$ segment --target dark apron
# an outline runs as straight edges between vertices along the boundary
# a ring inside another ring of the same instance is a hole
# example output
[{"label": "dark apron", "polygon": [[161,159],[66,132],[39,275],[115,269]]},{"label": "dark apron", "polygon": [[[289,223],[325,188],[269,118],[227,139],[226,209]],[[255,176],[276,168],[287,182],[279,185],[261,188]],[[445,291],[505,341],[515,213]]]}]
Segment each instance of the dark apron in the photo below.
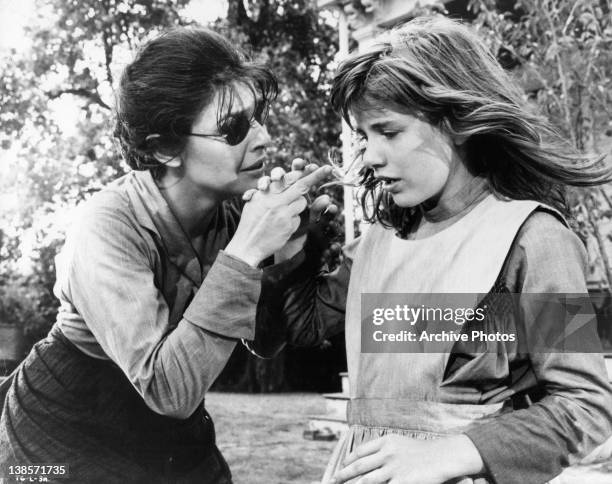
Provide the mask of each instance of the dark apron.
[{"label": "dark apron", "polygon": [[224,484],[231,483],[231,475],[227,464],[216,447],[214,425],[202,404],[188,419],[182,420],[160,415],[149,409],[122,371],[114,363],[89,357],[76,348],[55,326],[46,339],[37,343],[9,382],[0,420],[0,465],[65,464],[69,466],[70,481],[81,483],[179,483]]}]

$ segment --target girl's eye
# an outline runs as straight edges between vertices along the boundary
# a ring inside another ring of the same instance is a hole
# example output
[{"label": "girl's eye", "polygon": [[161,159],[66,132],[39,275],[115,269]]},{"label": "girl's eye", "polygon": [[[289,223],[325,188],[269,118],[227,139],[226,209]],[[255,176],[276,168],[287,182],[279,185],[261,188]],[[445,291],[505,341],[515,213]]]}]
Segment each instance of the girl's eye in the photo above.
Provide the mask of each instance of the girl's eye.
[{"label": "girl's eye", "polygon": [[400,132],[396,131],[385,131],[381,134],[386,138],[388,139],[392,139]]},{"label": "girl's eye", "polygon": [[363,133],[359,133],[355,135],[355,143],[358,149],[361,150],[365,150],[365,149],[367,145],[367,138]]}]

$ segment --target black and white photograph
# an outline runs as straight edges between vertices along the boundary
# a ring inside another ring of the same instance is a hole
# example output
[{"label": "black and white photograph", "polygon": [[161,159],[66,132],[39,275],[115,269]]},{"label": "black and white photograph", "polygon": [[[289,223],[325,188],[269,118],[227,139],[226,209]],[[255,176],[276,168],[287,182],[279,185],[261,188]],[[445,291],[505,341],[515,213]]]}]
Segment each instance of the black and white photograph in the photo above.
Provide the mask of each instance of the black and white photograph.
[{"label": "black and white photograph", "polygon": [[31,482],[97,484],[612,484],[612,0],[0,0],[0,484]]}]

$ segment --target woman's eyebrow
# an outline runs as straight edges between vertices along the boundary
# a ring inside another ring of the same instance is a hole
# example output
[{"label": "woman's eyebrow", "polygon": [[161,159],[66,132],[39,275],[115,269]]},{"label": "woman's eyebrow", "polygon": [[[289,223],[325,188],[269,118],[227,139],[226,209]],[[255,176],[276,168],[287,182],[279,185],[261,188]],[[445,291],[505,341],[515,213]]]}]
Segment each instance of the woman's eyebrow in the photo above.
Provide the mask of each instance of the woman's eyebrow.
[{"label": "woman's eyebrow", "polygon": [[235,116],[243,114],[247,116],[255,111],[256,106],[258,102],[262,102],[262,100],[257,99],[247,105],[236,111],[232,111],[223,115],[219,120],[219,122],[225,121],[229,118]]}]

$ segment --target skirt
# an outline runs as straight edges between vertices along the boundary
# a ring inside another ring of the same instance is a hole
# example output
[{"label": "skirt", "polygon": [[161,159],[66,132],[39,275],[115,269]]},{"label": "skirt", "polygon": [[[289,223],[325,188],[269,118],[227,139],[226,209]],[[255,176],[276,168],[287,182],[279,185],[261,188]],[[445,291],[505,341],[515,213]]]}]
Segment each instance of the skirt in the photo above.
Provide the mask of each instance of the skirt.
[{"label": "skirt", "polygon": [[67,465],[68,477],[57,482],[96,483],[176,483],[231,484],[231,474],[215,443],[214,425],[202,404],[187,420],[176,419],[157,414],[149,409],[122,371],[113,362],[95,359],[84,354],[65,337],[59,328],[54,327],[47,338],[37,343],[13,376],[5,396],[0,419],[0,473],[0,479],[7,476],[8,465]]}]

